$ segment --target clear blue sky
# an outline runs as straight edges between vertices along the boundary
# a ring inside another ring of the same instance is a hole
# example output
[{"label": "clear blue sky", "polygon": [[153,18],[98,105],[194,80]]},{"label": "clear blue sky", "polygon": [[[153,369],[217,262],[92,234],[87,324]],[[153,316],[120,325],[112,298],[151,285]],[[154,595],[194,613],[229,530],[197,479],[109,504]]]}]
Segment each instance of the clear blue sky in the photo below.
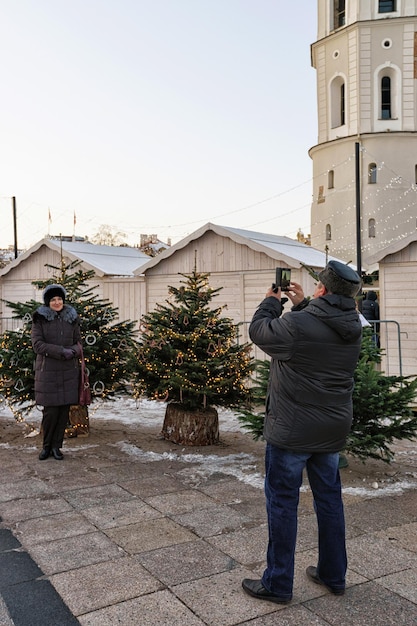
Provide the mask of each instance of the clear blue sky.
[{"label": "clear blue sky", "polygon": [[139,243],[140,233],[156,233],[163,241],[170,237],[174,243],[208,222],[295,237],[299,228],[309,233],[313,167],[307,151],[317,140],[315,71],[310,64],[310,44],[316,39],[316,1],[304,0],[293,4],[264,0],[2,0],[0,14],[1,96],[0,131],[0,248],[13,244],[12,195],[17,198],[18,246],[28,248],[48,233],[72,235],[76,216],[75,234],[92,236],[103,223],[124,232],[129,244]]}]

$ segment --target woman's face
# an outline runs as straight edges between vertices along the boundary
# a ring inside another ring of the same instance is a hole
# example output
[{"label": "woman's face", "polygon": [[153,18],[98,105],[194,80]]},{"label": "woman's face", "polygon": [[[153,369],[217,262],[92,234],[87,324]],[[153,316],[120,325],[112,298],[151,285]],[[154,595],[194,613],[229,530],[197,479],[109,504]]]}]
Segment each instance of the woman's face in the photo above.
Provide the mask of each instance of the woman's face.
[{"label": "woman's face", "polygon": [[61,311],[63,308],[64,303],[62,298],[58,296],[54,296],[56,297],[51,298],[49,305],[50,308],[55,311]]}]

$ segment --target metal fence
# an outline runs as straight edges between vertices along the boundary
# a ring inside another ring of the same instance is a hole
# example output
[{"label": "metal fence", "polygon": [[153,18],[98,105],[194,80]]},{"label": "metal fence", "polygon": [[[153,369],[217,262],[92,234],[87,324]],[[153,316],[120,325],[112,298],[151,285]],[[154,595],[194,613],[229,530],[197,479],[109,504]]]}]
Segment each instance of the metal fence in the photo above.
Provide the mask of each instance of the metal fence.
[{"label": "metal fence", "polygon": [[[381,356],[382,360],[381,364],[381,368],[386,375],[403,375],[402,358],[402,349],[401,338],[402,334],[399,323],[394,320],[377,320],[369,322],[373,328],[373,332],[375,339],[379,338],[380,346],[382,351]],[[239,343],[243,343],[244,341],[248,341],[248,329],[250,322],[246,321],[241,324],[243,332],[241,332],[238,338]],[[269,358],[265,353],[253,344],[252,351],[253,357],[260,360],[265,360]]]}]

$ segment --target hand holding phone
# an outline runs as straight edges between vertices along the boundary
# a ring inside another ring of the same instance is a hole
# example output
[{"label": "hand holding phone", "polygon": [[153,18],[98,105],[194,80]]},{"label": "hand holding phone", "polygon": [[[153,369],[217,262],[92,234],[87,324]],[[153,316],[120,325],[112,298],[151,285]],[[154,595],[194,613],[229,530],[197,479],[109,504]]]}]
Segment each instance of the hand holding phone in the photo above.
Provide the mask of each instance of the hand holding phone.
[{"label": "hand holding phone", "polygon": [[291,268],[282,268],[276,267],[276,275],[275,282],[273,285],[273,290],[276,294],[279,287],[283,291],[289,291],[289,288],[291,280]]}]

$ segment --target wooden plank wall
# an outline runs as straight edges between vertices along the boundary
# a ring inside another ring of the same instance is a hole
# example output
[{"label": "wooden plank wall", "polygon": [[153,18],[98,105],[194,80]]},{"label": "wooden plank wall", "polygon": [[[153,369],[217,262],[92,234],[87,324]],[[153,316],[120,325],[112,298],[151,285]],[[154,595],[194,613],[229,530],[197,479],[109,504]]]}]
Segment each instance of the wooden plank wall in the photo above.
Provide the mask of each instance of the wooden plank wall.
[{"label": "wooden plank wall", "polygon": [[[32,280],[46,280],[55,272],[45,265],[60,267],[61,259],[58,252],[43,246],[42,247],[0,280],[0,298],[13,302],[23,302],[34,299],[42,303],[42,291],[38,290],[32,284]],[[117,308],[120,321],[129,320],[136,322],[136,328],[139,328],[139,320],[145,311],[146,303],[145,294],[146,290],[143,276],[127,278],[123,277],[107,277],[103,278],[95,276],[88,284],[99,298],[108,300]],[[1,300],[0,305],[0,332],[16,328],[16,322],[9,319],[13,312]],[[69,259],[64,258],[69,263]]]},{"label": "wooden plank wall", "polygon": [[[395,255],[390,255],[380,266],[379,280],[380,288],[381,319],[399,323],[403,375],[417,375],[417,299],[416,276],[417,246],[408,246],[407,248]],[[387,353],[383,360],[382,367],[387,374],[399,374],[398,328],[395,323],[381,325],[381,346]]]}]

